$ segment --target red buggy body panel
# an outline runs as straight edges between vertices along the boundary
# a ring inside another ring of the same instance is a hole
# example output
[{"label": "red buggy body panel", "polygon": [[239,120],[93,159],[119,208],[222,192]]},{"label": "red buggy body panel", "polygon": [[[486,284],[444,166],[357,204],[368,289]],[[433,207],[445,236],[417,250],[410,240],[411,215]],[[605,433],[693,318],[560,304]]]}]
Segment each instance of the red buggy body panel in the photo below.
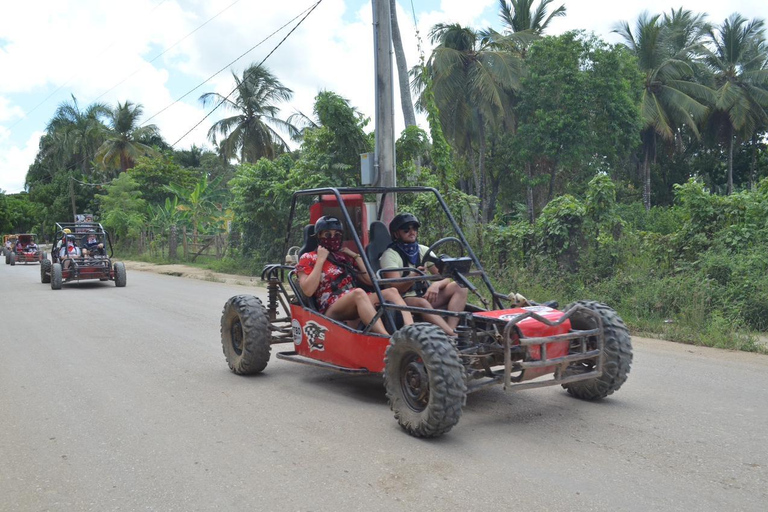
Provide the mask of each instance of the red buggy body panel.
[{"label": "red buggy body panel", "polygon": [[[474,317],[487,318],[495,318],[507,321],[512,320],[516,317],[529,312],[533,312],[553,322],[557,321],[563,316],[563,312],[546,306],[531,306],[523,308],[516,308],[475,313]],[[569,333],[571,329],[570,319],[565,320],[562,324],[552,327],[544,324],[532,318],[525,318],[516,325],[523,337],[532,338],[537,338]],[[565,341],[546,343],[548,359],[566,356],[569,351],[569,342]],[[523,380],[528,380],[554,372],[554,366],[541,368],[531,368],[526,370]],[[541,360],[541,348],[537,345],[528,346],[528,353],[530,360]]]},{"label": "red buggy body panel", "polygon": [[372,334],[365,334],[330,320],[313,311],[297,305],[291,305],[292,331],[296,353],[302,356],[336,365],[336,366],[353,369],[366,369],[370,372],[379,373],[383,372],[385,352],[390,343],[388,337]]}]

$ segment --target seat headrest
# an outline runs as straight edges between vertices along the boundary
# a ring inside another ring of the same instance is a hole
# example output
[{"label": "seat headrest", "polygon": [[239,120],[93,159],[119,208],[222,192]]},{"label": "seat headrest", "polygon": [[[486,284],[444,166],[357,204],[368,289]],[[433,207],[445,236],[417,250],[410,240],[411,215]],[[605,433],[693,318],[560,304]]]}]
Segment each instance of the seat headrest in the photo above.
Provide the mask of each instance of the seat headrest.
[{"label": "seat headrest", "polygon": [[391,242],[391,236],[387,227],[382,221],[375,221],[371,223],[369,230],[369,244],[366,248],[366,254],[375,272],[379,270],[379,259]]},{"label": "seat headrest", "polygon": [[314,237],[314,229],[315,229],[313,224],[307,224],[303,229],[303,244],[298,253],[299,259],[304,253],[311,252],[317,250],[318,245],[316,237]]}]

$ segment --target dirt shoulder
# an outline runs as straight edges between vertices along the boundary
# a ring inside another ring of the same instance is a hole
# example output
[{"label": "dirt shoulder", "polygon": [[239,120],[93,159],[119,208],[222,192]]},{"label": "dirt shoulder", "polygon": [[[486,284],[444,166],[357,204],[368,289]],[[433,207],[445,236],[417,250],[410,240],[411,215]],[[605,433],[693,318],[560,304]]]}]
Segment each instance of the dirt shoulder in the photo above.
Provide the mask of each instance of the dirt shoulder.
[{"label": "dirt shoulder", "polygon": [[229,274],[214,272],[210,270],[179,264],[158,265],[158,264],[136,261],[120,260],[124,262],[127,269],[133,271],[141,271],[192,279],[238,285],[260,287],[264,287],[259,277],[242,275]]}]

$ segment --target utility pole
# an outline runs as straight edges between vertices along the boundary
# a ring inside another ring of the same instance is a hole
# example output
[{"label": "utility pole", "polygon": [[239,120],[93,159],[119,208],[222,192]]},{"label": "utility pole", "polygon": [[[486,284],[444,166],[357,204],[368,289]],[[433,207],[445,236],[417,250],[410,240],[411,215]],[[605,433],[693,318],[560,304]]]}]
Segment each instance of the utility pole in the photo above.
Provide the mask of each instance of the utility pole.
[{"label": "utility pole", "polygon": [[[376,177],[375,186],[396,186],[394,120],[394,92],[393,77],[391,17],[389,0],[372,0],[374,36],[375,84],[375,141],[374,168]],[[396,198],[391,194],[386,197],[381,220],[387,225],[394,216],[396,205]],[[381,197],[376,201],[380,203]]]}]

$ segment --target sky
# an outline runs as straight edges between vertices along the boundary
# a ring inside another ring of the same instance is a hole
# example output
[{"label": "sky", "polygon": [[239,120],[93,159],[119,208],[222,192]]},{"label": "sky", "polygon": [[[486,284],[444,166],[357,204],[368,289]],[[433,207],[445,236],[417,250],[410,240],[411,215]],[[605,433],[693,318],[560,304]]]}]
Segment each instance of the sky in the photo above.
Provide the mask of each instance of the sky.
[{"label": "sky", "polygon": [[[198,98],[209,91],[227,95],[234,87],[233,72],[239,76],[251,64],[263,61],[301,17],[259,45],[264,39],[315,4],[317,0],[28,0],[22,1],[0,0],[0,190],[10,194],[22,191],[28,166],[34,161],[40,138],[58,106],[75,98],[82,109],[97,101],[113,106],[127,100],[143,106],[144,115],[139,122],[156,124],[167,142],[182,150],[194,145],[211,148],[206,132],[215,121],[232,113],[219,109],[209,115],[213,106],[203,107]],[[371,0],[323,0],[306,19],[263,64],[295,93],[291,101],[280,105],[283,120],[296,111],[311,115],[315,95],[322,90],[334,91],[350,101],[355,108],[374,119],[374,74],[372,12]],[[620,39],[610,32],[618,20],[633,23],[643,11],[660,14],[680,7],[709,15],[710,22],[719,23],[735,11],[750,19],[768,17],[765,1],[745,0],[717,1],[597,0],[556,0],[551,6],[566,5],[567,16],[554,19],[547,33],[554,35],[573,29],[585,29],[614,44]],[[417,27],[426,45],[429,29],[438,22],[500,29],[497,0],[398,0],[398,18],[409,67],[418,62]],[[395,102],[397,134],[403,127],[397,88]]]}]

